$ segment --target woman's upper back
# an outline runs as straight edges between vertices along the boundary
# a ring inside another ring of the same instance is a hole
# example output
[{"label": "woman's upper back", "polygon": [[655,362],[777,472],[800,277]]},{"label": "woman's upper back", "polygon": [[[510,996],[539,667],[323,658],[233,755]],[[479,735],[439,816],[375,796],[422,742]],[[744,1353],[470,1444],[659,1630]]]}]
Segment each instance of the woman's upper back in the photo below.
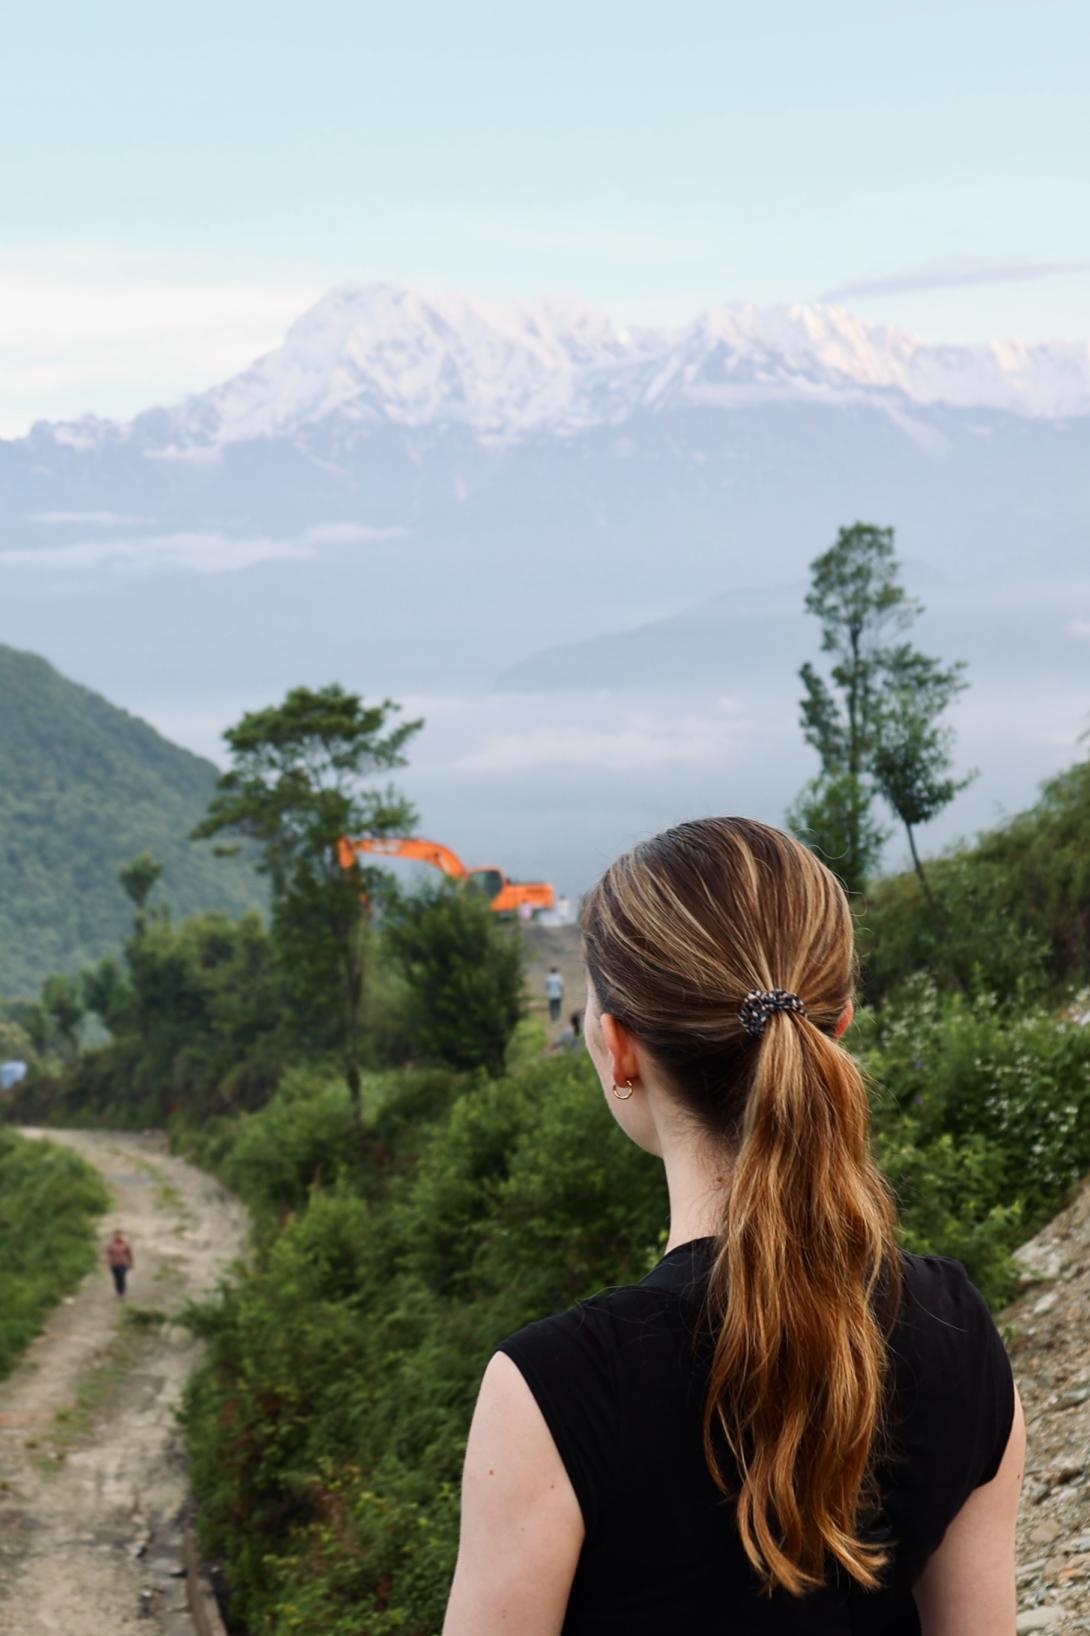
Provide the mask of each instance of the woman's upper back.
[{"label": "woman's upper back", "polygon": [[748,1632],[879,1633],[890,1636],[919,1631],[911,1587],[970,1492],[996,1474],[1010,1431],[1015,1403],[1010,1365],[987,1308],[958,1263],[935,1257],[905,1256],[902,1304],[893,1337],[887,1448],[877,1470],[881,1510],[870,1529],[891,1546],[885,1590],[869,1594],[841,1575],[825,1590],[800,1599],[761,1592],[732,1522],[732,1508],[709,1477],[701,1433],[710,1354],[699,1324],[713,1241],[700,1240],[671,1252],[641,1284],[617,1289],[521,1330],[500,1347],[521,1371],[542,1412],[581,1506],[586,1536],[569,1603],[565,1636],[624,1631],[627,1636],[660,1636],[687,1629]]}]

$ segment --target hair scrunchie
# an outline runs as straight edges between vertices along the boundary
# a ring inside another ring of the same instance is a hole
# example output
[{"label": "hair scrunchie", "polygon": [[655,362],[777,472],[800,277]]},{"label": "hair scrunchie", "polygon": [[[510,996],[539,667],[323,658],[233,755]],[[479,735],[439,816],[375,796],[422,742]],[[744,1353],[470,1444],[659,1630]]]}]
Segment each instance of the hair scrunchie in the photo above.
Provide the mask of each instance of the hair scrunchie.
[{"label": "hair scrunchie", "polygon": [[780,1011],[806,1015],[806,1007],[799,996],[787,990],[779,988],[769,991],[755,990],[746,995],[737,1017],[751,1037],[761,1038],[770,1015]]}]

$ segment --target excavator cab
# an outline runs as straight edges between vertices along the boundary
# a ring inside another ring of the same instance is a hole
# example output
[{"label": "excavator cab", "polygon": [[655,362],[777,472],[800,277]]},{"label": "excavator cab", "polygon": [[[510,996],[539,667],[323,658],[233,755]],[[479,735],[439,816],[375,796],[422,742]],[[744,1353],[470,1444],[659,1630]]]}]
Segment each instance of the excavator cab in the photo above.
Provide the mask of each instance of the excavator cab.
[{"label": "excavator cab", "polygon": [[501,895],[508,883],[503,871],[494,867],[477,867],[469,870],[466,880],[468,886],[486,896],[491,904]]}]

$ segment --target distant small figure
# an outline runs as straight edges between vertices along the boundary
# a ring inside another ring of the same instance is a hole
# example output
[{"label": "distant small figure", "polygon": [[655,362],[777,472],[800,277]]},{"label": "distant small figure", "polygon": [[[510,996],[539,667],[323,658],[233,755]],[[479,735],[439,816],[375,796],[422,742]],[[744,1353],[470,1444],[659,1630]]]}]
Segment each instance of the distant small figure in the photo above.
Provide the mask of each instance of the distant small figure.
[{"label": "distant small figure", "polygon": [[523,901],[518,906],[517,912],[518,918],[523,924],[532,922],[534,915],[533,905],[527,901]]},{"label": "distant small figure", "polygon": [[559,1021],[561,1007],[564,991],[564,980],[558,969],[554,964],[545,978],[545,990],[548,1001],[549,1015],[550,1022],[555,1023]]},{"label": "distant small figure", "polygon": [[575,1011],[569,1014],[569,1024],[562,1032],[559,1037],[556,1048],[562,1052],[573,1052],[581,1049],[583,1044],[581,1031],[582,1017],[580,1011]]},{"label": "distant small figure", "polygon": [[105,1254],[107,1262],[112,1274],[117,1295],[123,1299],[126,1292],[125,1288],[128,1271],[132,1268],[134,1261],[132,1249],[122,1230],[118,1228],[106,1245]]}]

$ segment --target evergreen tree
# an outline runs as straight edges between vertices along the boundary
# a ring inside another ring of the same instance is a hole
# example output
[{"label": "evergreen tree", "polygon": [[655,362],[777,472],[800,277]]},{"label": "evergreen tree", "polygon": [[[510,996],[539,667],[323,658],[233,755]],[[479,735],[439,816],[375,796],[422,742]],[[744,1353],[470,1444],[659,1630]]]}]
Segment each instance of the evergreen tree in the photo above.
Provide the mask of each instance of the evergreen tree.
[{"label": "evergreen tree", "polygon": [[942,914],[919,855],[915,829],[934,818],[971,780],[972,774],[958,779],[952,772],[952,732],[941,720],[954,698],[966,687],[963,662],[947,665],[892,637],[911,623],[923,609],[900,585],[893,529],[860,523],[840,530],[836,544],[813,562],[806,608],[821,622],[822,648],[832,659],[828,677],[808,662],[802,666],[801,722],[805,738],[820,754],[821,772],[802,793],[787,818],[792,829],[827,860],[851,891],[862,892],[889,835],[874,812],[876,798],[883,798],[906,832],[914,867],[937,923]]},{"label": "evergreen tree", "polygon": [[964,661],[945,666],[904,644],[890,654],[886,665],[871,763],[877,788],[905,829],[914,869],[935,919],[942,922],[942,911],[932,890],[916,845],[915,829],[936,817],[977,776],[972,772],[957,778],[953,772],[953,731],[940,721],[952,702],[966,687]]},{"label": "evergreen tree", "polygon": [[375,788],[374,775],[405,765],[404,748],[423,723],[419,721],[394,722],[400,708],[389,699],[372,706],[335,684],[318,690],[301,687],[290,691],[280,705],[249,713],[224,734],[234,765],[221,778],[207,816],[193,834],[198,839],[231,832],[254,840],[272,889],[272,923],[285,999],[302,1033],[336,1040],[354,1107],[359,1117],[361,1042],[367,929],[360,903],[374,894],[380,871],[362,868],[357,857],[346,869],[339,854],[341,837],[405,834],[416,822],[412,805],[392,787]]},{"label": "evergreen tree", "polygon": [[832,657],[828,677],[807,661],[799,670],[804,690],[800,709],[804,738],[819,754],[822,770],[788,816],[792,827],[834,867],[850,892],[862,891],[886,837],[873,815],[875,787],[870,768],[889,634],[908,625],[919,609],[900,584],[893,529],[860,523],[840,529],[836,543],[811,564],[811,584],[804,606],[820,621],[822,651]]},{"label": "evergreen tree", "polygon": [[425,1058],[462,1070],[483,1067],[493,1076],[503,1073],[508,1042],[522,1012],[522,949],[517,927],[500,922],[483,895],[471,887],[444,880],[393,903],[384,917],[383,943],[408,982],[410,997],[410,1028],[416,1050]]}]

